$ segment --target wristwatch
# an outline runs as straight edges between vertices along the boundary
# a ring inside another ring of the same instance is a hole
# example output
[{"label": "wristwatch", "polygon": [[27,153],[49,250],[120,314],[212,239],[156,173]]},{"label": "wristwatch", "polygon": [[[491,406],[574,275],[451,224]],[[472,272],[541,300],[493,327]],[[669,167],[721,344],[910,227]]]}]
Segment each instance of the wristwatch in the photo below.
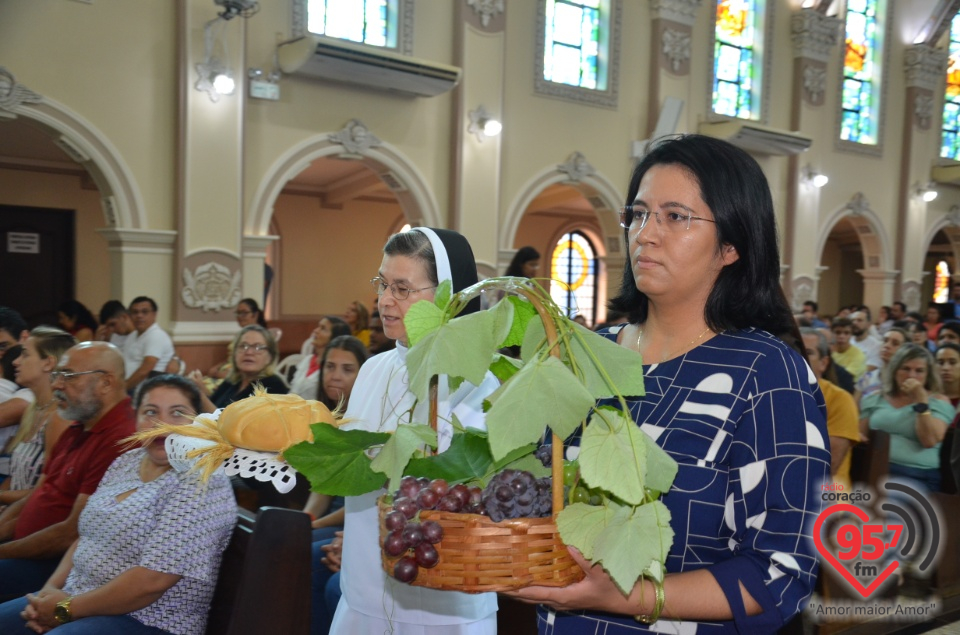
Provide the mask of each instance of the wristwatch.
[{"label": "wristwatch", "polygon": [[928,403],[918,402],[912,406],[913,410],[918,414],[922,414],[929,411],[930,407]]},{"label": "wristwatch", "polygon": [[58,624],[65,624],[71,622],[73,618],[70,609],[70,605],[73,598],[72,595],[59,602],[55,605],[54,612],[54,617]]}]

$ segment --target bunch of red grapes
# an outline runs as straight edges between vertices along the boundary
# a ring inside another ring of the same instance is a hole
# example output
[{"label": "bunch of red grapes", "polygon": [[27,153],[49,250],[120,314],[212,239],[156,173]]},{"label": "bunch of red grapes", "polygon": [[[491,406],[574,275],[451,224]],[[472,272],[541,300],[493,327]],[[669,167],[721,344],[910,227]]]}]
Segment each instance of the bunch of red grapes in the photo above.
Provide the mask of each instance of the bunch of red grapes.
[{"label": "bunch of red grapes", "polygon": [[419,512],[423,510],[433,510],[457,513],[482,513],[482,490],[477,487],[468,487],[462,484],[451,486],[443,479],[416,478],[406,475],[394,495],[393,509],[385,517],[384,522],[388,533],[383,541],[383,552],[391,557],[403,556],[394,564],[394,577],[401,582],[413,582],[419,571],[419,567],[432,568],[439,562],[439,555],[435,546],[443,538],[443,529],[437,522],[429,520],[418,522]]},{"label": "bunch of red grapes", "polygon": [[485,489],[458,484],[451,487],[446,480],[404,476],[399,488],[393,495],[394,500],[392,509],[383,520],[388,533],[383,540],[382,547],[385,554],[392,558],[399,558],[394,565],[394,576],[397,580],[409,583],[417,577],[420,567],[431,568],[437,565],[439,556],[436,546],[443,539],[443,527],[433,520],[419,521],[420,511],[432,510],[456,513],[471,513],[485,515],[495,522],[510,518],[549,516],[552,508],[550,478],[537,479],[529,472],[507,469],[494,476]]}]

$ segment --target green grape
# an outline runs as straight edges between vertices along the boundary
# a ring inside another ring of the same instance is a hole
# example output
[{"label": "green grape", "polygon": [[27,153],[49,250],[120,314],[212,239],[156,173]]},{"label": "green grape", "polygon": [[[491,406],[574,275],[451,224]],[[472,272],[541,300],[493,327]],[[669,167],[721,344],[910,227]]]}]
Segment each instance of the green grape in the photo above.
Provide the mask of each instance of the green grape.
[{"label": "green grape", "polygon": [[588,503],[590,497],[589,490],[583,487],[579,486],[575,488],[573,495],[573,502],[578,503]]},{"label": "green grape", "polygon": [[579,464],[575,461],[565,461],[563,469],[563,481],[566,486],[575,486],[579,479]]},{"label": "green grape", "polygon": [[602,490],[599,488],[590,488],[589,491],[589,497],[588,504],[594,506],[598,506],[602,504],[603,500]]},{"label": "green grape", "polygon": [[661,496],[661,492],[647,488],[645,490],[646,498],[651,501],[656,500]]}]

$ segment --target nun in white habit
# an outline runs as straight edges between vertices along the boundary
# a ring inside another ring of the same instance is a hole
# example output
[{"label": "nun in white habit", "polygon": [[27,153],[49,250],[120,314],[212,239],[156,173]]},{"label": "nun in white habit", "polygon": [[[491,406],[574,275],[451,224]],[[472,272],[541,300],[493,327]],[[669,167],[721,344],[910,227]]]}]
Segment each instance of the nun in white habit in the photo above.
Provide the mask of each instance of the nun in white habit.
[{"label": "nun in white habit", "polygon": [[[428,421],[428,405],[407,391],[406,336],[403,320],[409,307],[419,300],[432,300],[439,282],[451,279],[455,293],[478,281],[472,248],[464,237],[450,230],[417,228],[391,237],[383,249],[384,256],[378,275],[379,309],[385,335],[397,342],[396,349],[373,357],[360,369],[345,417],[352,422],[344,428],[372,431],[394,431],[399,423]],[[398,635],[491,635],[496,633],[497,596],[493,593],[473,594],[432,590],[400,583],[387,576],[381,568],[376,500],[383,490],[356,497],[347,497],[341,568],[341,597],[330,631],[334,635],[380,634],[389,632]],[[438,422],[439,451],[448,448],[453,432],[449,422],[453,413],[466,426],[484,428],[482,401],[499,386],[490,373],[479,387],[464,382],[453,394],[446,390],[446,382],[440,381]],[[479,299],[475,299],[464,313],[479,310]]]}]

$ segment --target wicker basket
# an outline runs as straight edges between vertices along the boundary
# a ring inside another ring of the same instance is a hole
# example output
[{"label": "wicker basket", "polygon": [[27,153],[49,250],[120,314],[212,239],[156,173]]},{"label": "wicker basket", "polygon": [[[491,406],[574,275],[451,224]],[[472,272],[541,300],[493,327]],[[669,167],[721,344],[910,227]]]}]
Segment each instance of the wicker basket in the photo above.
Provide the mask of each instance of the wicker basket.
[{"label": "wicker basket", "polygon": [[[583,579],[584,571],[570,555],[560,536],[554,517],[563,509],[563,441],[554,434],[552,440],[552,499],[553,513],[552,517],[507,519],[497,523],[482,515],[425,510],[420,512],[420,521],[432,520],[440,524],[444,531],[443,539],[435,546],[439,555],[439,563],[431,569],[421,567],[412,585],[438,589],[476,593],[514,590],[533,585],[563,587]],[[556,328],[541,302],[534,295],[528,295],[521,290],[521,294],[531,301],[543,322],[547,338],[552,346],[551,354],[558,357]],[[433,377],[430,393],[430,425],[437,430],[437,404],[436,377]],[[382,498],[378,501],[380,522],[380,545],[387,534],[384,518],[393,508]],[[381,548],[382,565],[387,574],[392,577],[395,563],[402,557],[388,557]]]},{"label": "wicker basket", "polygon": [[[421,511],[419,519],[437,521],[444,529],[443,541],[435,545],[439,555],[439,563],[431,569],[421,567],[412,585],[443,590],[453,590],[472,593],[506,591],[533,585],[563,587],[582,579],[585,573],[569,554],[552,517],[508,519],[497,523],[479,514]],[[388,532],[383,520],[393,507],[382,498],[379,502],[381,544]],[[383,569],[392,577],[395,564],[400,557],[389,557],[381,550]]]}]

